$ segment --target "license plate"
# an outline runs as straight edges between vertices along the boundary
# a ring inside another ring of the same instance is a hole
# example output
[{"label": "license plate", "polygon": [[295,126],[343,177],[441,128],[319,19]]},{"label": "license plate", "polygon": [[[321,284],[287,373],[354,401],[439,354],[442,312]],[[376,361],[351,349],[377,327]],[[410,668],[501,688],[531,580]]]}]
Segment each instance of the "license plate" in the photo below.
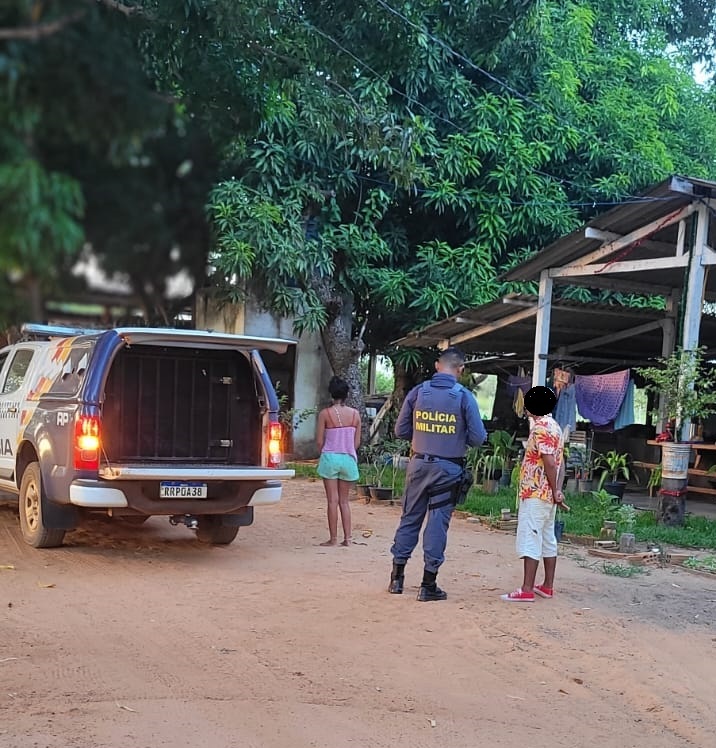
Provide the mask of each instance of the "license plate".
[{"label": "license plate", "polygon": [[193,498],[200,499],[207,498],[207,483],[190,482],[166,481],[160,483],[160,487],[159,498]]}]

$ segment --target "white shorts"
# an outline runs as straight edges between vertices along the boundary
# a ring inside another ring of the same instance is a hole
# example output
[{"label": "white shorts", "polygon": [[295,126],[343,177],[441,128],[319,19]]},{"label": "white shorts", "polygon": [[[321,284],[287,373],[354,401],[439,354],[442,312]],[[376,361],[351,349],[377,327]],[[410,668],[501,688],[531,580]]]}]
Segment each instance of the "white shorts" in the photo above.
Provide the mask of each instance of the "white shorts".
[{"label": "white shorts", "polygon": [[554,531],[554,525],[557,506],[553,503],[534,498],[522,500],[519,507],[516,541],[517,554],[520,558],[527,557],[537,560],[558,556],[558,547]]}]

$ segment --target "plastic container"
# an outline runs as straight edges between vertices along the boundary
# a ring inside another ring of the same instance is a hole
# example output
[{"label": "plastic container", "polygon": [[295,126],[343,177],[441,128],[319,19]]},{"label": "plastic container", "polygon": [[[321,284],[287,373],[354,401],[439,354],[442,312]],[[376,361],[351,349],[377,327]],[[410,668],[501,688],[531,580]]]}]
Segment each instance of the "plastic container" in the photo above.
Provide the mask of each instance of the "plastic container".
[{"label": "plastic container", "polygon": [[661,444],[662,450],[662,478],[668,478],[679,479],[688,477],[688,469],[691,453],[691,446],[687,444],[665,442]]}]

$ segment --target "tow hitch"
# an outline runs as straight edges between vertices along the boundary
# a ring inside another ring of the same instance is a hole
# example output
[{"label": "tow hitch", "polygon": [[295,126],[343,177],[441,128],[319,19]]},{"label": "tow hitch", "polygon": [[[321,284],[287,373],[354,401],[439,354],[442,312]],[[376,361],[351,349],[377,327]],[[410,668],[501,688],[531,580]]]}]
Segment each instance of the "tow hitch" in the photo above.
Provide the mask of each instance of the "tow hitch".
[{"label": "tow hitch", "polygon": [[199,521],[197,517],[193,515],[186,514],[184,515],[173,515],[169,517],[169,523],[175,526],[178,525],[183,524],[190,529],[196,530],[199,525]]}]

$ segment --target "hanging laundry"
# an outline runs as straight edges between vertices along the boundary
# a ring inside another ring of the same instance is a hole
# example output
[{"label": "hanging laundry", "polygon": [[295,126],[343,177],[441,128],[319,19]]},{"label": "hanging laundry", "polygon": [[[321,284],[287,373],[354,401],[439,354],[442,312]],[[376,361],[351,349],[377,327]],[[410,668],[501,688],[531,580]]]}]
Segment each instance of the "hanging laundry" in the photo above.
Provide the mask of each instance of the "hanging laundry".
[{"label": "hanging laundry", "polygon": [[514,399],[513,404],[513,409],[515,413],[519,418],[523,418],[525,416],[524,407],[524,394],[522,389],[517,388]]},{"label": "hanging laundry", "polygon": [[509,393],[515,393],[519,388],[524,394],[532,387],[532,379],[528,376],[523,376],[509,375],[507,384]]},{"label": "hanging laundry", "polygon": [[576,431],[576,423],[577,411],[575,385],[570,383],[562,389],[553,412],[553,417],[562,429],[568,426],[571,431]]},{"label": "hanging laundry", "polygon": [[624,400],[628,386],[630,370],[626,369],[614,373],[598,375],[576,375],[575,382],[576,402],[581,415],[596,426],[604,426],[615,419]]},{"label": "hanging laundry", "polygon": [[556,367],[553,371],[553,384],[557,397],[560,397],[561,392],[571,383],[571,375],[569,371],[563,370]]},{"label": "hanging laundry", "polygon": [[635,389],[636,389],[634,381],[630,379],[627,388],[625,396],[614,423],[614,429],[617,430],[635,423],[634,405]]}]

